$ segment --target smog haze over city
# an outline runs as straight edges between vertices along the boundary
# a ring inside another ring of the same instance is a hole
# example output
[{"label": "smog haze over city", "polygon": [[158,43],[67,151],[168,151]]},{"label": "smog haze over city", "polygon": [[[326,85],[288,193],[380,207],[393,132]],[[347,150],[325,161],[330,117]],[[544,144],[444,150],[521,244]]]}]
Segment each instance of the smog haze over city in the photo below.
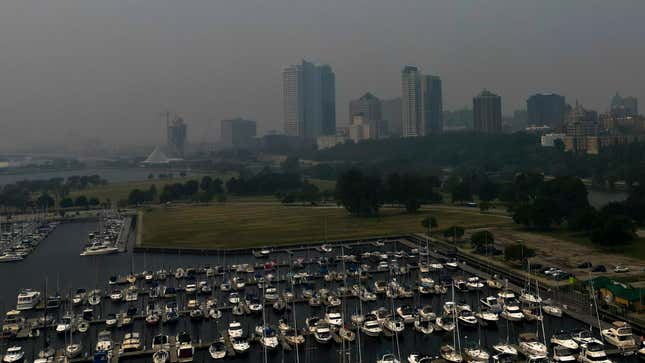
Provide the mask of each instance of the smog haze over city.
[{"label": "smog haze over city", "polygon": [[369,90],[383,99],[401,95],[400,71],[410,63],[429,73],[442,76],[444,111],[471,105],[473,97],[486,87],[502,97],[504,115],[526,107],[527,96],[536,92],[553,91],[601,112],[608,110],[610,98],[616,91],[645,100],[644,4],[641,0],[453,1],[410,0],[404,1],[376,0],[221,0],[217,1],[121,0],[4,0],[0,2],[0,140],[3,151],[40,145],[70,145],[96,139],[112,145],[156,144],[165,140],[163,111],[178,112],[190,124],[189,142],[215,142],[219,137],[219,120],[240,116],[258,121],[258,134],[283,129],[282,69],[303,59],[332,66],[336,76],[336,118],[339,126],[348,124],[347,103]]}]

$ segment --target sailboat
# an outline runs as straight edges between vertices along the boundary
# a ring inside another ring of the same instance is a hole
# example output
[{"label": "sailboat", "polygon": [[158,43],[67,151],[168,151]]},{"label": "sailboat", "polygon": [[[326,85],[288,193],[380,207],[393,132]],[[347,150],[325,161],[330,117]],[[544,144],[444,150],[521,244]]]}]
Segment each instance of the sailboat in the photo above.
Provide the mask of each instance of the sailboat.
[{"label": "sailboat", "polygon": [[[458,347],[460,343],[459,336],[459,328],[457,322],[456,323],[457,314],[450,314],[454,325],[453,336],[453,340],[452,345],[448,344],[441,346],[440,350],[440,354],[442,358],[449,362],[454,363],[460,363],[464,360]],[[452,301],[456,300],[455,299],[454,285],[453,283],[451,289],[452,297]]]}]

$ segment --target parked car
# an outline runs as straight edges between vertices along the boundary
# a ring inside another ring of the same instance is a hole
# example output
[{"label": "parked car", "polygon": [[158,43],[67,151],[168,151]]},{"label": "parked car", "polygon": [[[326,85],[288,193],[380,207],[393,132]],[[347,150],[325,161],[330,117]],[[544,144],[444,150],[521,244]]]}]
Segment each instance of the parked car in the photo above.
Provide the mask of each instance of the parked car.
[{"label": "parked car", "polygon": [[596,265],[592,270],[592,272],[605,272],[607,271],[604,265]]},{"label": "parked car", "polygon": [[629,272],[630,271],[629,267],[620,265],[616,265],[614,269],[614,272],[619,273]]},{"label": "parked car", "polygon": [[593,267],[591,262],[584,262],[580,264],[576,267],[579,268],[584,269]]}]

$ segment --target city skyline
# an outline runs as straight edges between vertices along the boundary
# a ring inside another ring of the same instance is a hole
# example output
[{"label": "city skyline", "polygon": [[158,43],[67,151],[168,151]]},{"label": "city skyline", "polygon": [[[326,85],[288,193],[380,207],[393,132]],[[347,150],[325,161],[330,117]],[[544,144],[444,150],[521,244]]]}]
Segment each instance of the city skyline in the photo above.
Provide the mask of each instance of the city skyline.
[{"label": "city skyline", "polygon": [[555,92],[601,112],[608,111],[611,97],[615,92],[643,99],[645,53],[634,47],[642,35],[639,16],[645,9],[645,3],[632,1],[596,2],[577,0],[564,3],[551,0],[532,5],[500,0],[483,7],[464,2],[413,2],[403,6],[380,0],[366,6],[358,1],[323,3],[306,0],[293,7],[287,0],[278,0],[270,5],[247,0],[225,5],[160,3],[149,0],[127,3],[53,1],[35,5],[28,1],[6,0],[0,6],[0,30],[3,34],[3,67],[0,72],[4,92],[0,94],[2,132],[0,142],[5,148],[44,144],[78,143],[97,138],[116,145],[158,144],[164,141],[164,131],[158,113],[166,109],[180,110],[191,129],[188,141],[197,143],[217,139],[218,121],[239,115],[258,121],[259,133],[283,128],[280,69],[302,57],[333,66],[337,81],[336,114],[338,125],[347,125],[347,102],[368,91],[385,100],[400,96],[400,68],[406,64],[414,64],[428,73],[442,75],[444,110],[469,106],[474,95],[485,86],[504,98],[504,115],[523,108],[528,95],[541,92]]}]

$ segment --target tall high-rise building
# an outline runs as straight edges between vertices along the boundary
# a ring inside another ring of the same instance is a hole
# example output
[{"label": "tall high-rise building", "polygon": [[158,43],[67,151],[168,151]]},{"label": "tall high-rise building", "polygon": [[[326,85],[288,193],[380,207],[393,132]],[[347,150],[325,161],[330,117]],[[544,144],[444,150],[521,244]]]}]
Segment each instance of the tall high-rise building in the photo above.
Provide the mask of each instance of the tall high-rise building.
[{"label": "tall high-rise building", "polygon": [[317,65],[303,60],[300,65],[293,65],[283,70],[283,105],[285,133],[290,136],[297,136],[309,138],[316,138],[317,136],[334,134],[336,129],[335,106],[335,75],[329,65]]},{"label": "tall high-rise building", "polygon": [[443,119],[442,96],[442,81],[438,76],[424,75],[421,78],[422,115],[426,133],[437,133],[443,131]]},{"label": "tall high-rise building", "polygon": [[167,120],[167,150],[169,154],[173,157],[182,158],[185,156],[185,149],[187,137],[187,125],[181,117],[176,116],[172,121]]},{"label": "tall high-rise building", "polygon": [[636,97],[620,97],[618,91],[612,99],[611,104],[611,112],[614,117],[625,118],[623,117],[638,116],[638,101]]},{"label": "tall high-rise building", "polygon": [[566,112],[565,107],[565,97],[554,93],[543,93],[530,96],[527,101],[528,123],[529,126],[548,126],[554,129],[561,129],[563,126]]},{"label": "tall high-rise building", "polygon": [[402,125],[401,136],[408,137],[422,136],[432,132],[440,132],[443,130],[442,85],[441,80],[438,76],[425,75],[421,74],[416,66],[406,66],[402,71]]},{"label": "tall high-rise building", "polygon": [[421,112],[421,97],[420,74],[418,68],[413,66],[407,66],[403,68],[401,75],[402,83],[402,129],[401,135],[404,137],[413,137],[425,135],[425,126],[422,121]]},{"label": "tall high-rise building", "polygon": [[475,131],[489,133],[498,133],[502,131],[502,116],[501,97],[487,90],[484,90],[473,99],[473,126]]},{"label": "tall high-rise building", "polygon": [[252,146],[254,137],[256,136],[256,122],[239,118],[227,120],[221,120],[221,139],[223,146],[231,148],[246,148]]},{"label": "tall high-rise building", "polygon": [[381,100],[372,94],[368,92],[363,95],[359,99],[350,101],[349,106],[349,118],[350,122],[353,120],[354,116],[363,115],[367,120],[372,121],[378,121],[382,120],[382,105]]},{"label": "tall high-rise building", "polygon": [[382,118],[387,122],[388,132],[391,135],[396,136],[400,136],[402,133],[402,98],[393,98],[395,99],[383,100],[382,103]]}]

